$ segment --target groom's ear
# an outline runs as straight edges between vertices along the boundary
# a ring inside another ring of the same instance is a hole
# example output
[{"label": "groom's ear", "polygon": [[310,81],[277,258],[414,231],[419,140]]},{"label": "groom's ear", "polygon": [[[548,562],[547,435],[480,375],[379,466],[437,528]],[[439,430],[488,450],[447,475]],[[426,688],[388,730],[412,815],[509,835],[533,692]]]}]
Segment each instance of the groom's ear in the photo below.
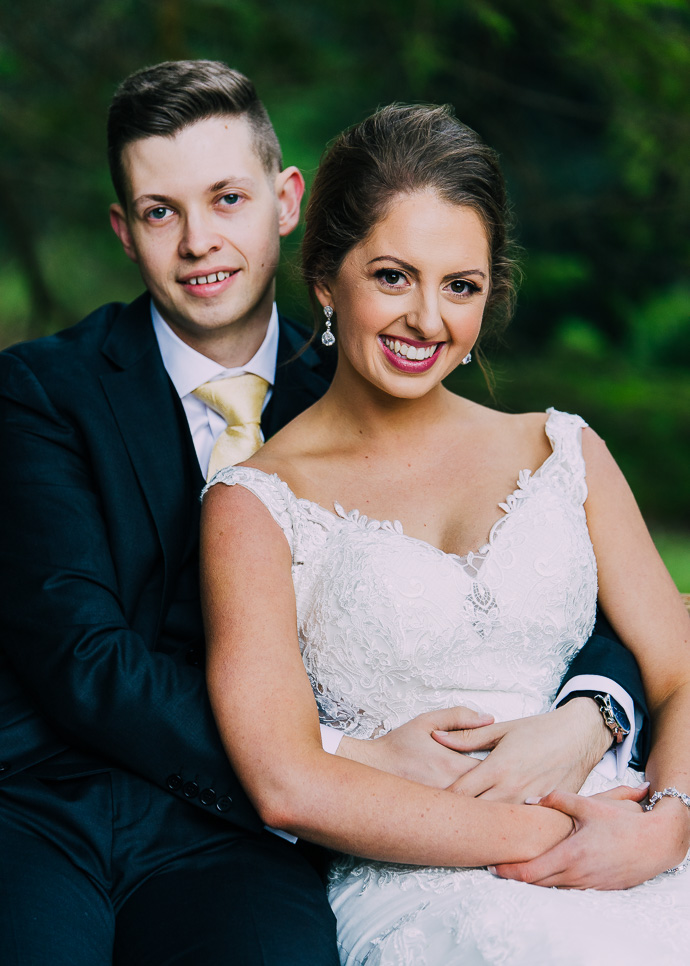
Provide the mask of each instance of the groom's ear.
[{"label": "groom's ear", "polygon": [[120,204],[111,204],[109,211],[111,227],[119,239],[127,256],[136,263],[138,260],[125,212]]},{"label": "groom's ear", "polygon": [[301,202],[305,188],[304,178],[299,170],[293,165],[279,172],[275,179],[274,188],[278,202],[279,220],[279,233],[282,238],[292,232],[299,222]]}]

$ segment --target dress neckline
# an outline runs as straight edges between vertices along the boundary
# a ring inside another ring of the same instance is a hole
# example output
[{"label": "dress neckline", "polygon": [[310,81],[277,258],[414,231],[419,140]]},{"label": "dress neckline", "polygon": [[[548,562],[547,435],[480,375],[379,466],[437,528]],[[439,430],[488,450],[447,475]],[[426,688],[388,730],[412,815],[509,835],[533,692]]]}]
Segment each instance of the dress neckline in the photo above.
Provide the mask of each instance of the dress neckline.
[{"label": "dress neckline", "polygon": [[552,408],[547,410],[548,416],[544,426],[544,431],[553,450],[533,472],[529,467],[519,471],[515,488],[498,507],[505,513],[491,525],[486,542],[479,549],[468,551],[465,555],[447,552],[426,540],[406,534],[400,520],[380,520],[368,517],[356,508],[346,511],[338,502],[334,500],[334,512],[317,502],[304,497],[298,497],[286,481],[274,473],[268,473],[255,467],[246,468],[272,478],[281,484],[298,504],[320,512],[332,520],[341,520],[352,523],[364,530],[390,532],[423,546],[441,555],[455,560],[465,568],[469,567],[477,571],[487,557],[494,544],[496,537],[509,517],[527,495],[532,481],[541,478],[558,455],[557,440],[550,431],[552,419],[561,415],[566,415]]}]

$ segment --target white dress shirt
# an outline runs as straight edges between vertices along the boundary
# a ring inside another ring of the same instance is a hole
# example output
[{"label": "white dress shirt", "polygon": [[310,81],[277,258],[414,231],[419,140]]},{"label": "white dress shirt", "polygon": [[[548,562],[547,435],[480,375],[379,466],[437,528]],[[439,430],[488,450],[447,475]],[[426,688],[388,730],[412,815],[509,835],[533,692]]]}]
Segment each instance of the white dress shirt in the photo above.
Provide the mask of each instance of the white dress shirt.
[{"label": "white dress shirt", "polygon": [[189,346],[179,338],[162,317],[151,301],[152,321],[164,365],[182,402],[187,418],[202,474],[206,477],[212,449],[217,438],[225,429],[227,424],[223,417],[208,406],[193,394],[194,390],[207,381],[249,373],[262,377],[269,385],[263,405],[264,409],[271,398],[276,369],[279,331],[277,307],[274,303],[265,337],[256,354],[242,367],[226,368]]}]

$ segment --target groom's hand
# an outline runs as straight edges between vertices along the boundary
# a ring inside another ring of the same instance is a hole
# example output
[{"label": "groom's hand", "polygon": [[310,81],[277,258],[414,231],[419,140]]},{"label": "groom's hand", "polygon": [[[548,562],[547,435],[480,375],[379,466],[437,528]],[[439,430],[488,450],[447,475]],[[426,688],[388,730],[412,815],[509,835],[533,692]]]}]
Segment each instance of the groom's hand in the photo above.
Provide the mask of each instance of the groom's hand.
[{"label": "groom's hand", "polygon": [[607,728],[595,702],[588,697],[576,698],[548,713],[496,724],[476,730],[432,735],[438,742],[455,751],[491,750],[491,754],[477,765],[472,771],[460,777],[452,786],[453,791],[469,796],[511,803],[524,803],[526,798],[543,797],[556,789],[577,792],[591,770],[603,756],[611,743],[611,733]]},{"label": "groom's hand", "polygon": [[663,853],[664,839],[657,825],[650,821],[651,813],[642,812],[640,804],[647,794],[647,783],[637,788],[618,787],[606,792],[586,797],[558,791],[550,794],[536,804],[561,811],[573,818],[574,830],[572,834],[546,853],[528,862],[499,866],[492,870],[499,876],[548,887],[615,890],[626,889],[641,883],[673,865],[678,859]]},{"label": "groom's hand", "polygon": [[339,755],[419,783],[438,788],[447,788],[478,765],[478,760],[445,747],[432,737],[432,733],[461,731],[465,735],[477,728],[482,728],[492,724],[494,719],[491,715],[479,713],[464,707],[448,709],[421,714],[412,720],[380,737],[367,740],[343,737],[337,751]]}]

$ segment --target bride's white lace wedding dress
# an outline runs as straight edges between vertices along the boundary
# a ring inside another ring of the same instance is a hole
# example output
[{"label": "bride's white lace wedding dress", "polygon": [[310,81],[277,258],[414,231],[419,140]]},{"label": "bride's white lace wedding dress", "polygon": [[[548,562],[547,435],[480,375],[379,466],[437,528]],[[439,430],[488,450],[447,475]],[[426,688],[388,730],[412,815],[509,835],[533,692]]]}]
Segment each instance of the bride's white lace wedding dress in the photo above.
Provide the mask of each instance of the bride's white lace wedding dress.
[{"label": "bride's white lace wedding dress", "polygon": [[[546,428],[554,452],[536,472],[523,471],[484,547],[464,557],[446,554],[423,541],[406,536],[399,522],[377,521],[335,504],[335,513],[294,495],[284,481],[255,469],[229,466],[212,481],[243,485],[262,500],[284,532],[291,549],[299,631],[304,660],[324,721],[362,739],[392,728],[427,710],[460,704],[484,710],[503,720],[547,711],[570,660],[587,639],[593,626],[597,591],[596,565],[583,506],[587,494],[580,438],[581,418],[551,411]],[[363,966],[442,966],[480,964],[580,965],[680,964],[690,956],[690,876],[661,876],[632,890],[617,892],[555,890],[498,879],[484,869],[429,869],[373,862],[346,857],[334,865],[329,895],[338,919],[341,962]],[[617,784],[594,771],[583,790],[591,794]],[[642,781],[641,774],[629,770],[625,779],[631,786]]]}]

